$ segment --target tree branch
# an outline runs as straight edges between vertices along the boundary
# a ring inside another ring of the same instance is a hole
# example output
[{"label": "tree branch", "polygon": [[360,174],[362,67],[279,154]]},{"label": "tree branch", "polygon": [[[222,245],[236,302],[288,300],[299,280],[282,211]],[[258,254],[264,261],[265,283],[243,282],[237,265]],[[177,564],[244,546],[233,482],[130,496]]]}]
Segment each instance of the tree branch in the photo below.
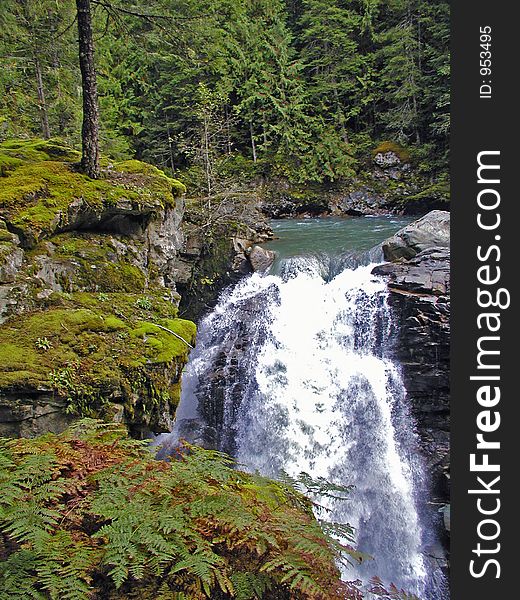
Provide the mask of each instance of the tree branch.
[{"label": "tree branch", "polygon": [[189,348],[194,349],[194,347],[181,336],[175,332],[163,326],[156,323],[154,323],[155,326],[171,334],[185,343]]}]

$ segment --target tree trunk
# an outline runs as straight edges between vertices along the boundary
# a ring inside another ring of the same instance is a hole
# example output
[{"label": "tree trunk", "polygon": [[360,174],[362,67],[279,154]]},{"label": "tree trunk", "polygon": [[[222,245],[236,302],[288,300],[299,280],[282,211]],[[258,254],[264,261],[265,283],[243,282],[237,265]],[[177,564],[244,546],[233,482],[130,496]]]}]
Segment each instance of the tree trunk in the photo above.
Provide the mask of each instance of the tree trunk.
[{"label": "tree trunk", "polygon": [[250,136],[254,163],[258,162],[257,161],[257,157],[256,146],[254,137],[253,126],[252,122],[250,122]]},{"label": "tree trunk", "polygon": [[44,139],[48,139],[51,137],[47,109],[40,62],[38,57],[36,55],[34,61],[37,86],[38,104],[38,108],[40,115],[41,124],[42,128],[42,132]]},{"label": "tree trunk", "polygon": [[225,123],[226,133],[227,149],[227,153],[230,155],[232,152],[232,145],[230,127],[230,120],[228,108],[227,103],[225,106]]},{"label": "tree trunk", "polygon": [[96,75],[94,60],[94,49],[91,16],[90,0],[76,0],[77,12],[80,69],[82,78],[83,104],[82,149],[81,169],[91,178],[98,178],[100,174],[99,157],[99,116]]},{"label": "tree trunk", "polygon": [[167,129],[168,143],[169,149],[170,167],[173,175],[175,172],[175,166],[173,152],[172,140],[171,136],[169,123],[167,123]]}]

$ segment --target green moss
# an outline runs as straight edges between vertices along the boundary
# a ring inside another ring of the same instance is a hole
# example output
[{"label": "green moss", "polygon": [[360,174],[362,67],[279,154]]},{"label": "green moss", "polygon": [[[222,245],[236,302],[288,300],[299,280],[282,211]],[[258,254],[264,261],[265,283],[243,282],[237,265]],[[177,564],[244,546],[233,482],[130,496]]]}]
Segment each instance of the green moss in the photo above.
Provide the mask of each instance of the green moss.
[{"label": "green moss", "polygon": [[[138,389],[143,391],[139,395],[149,401],[166,400],[175,406],[179,398],[178,378],[189,353],[189,346],[176,337],[145,319],[146,313],[135,307],[136,294],[128,299],[128,294],[110,294],[109,301],[97,299],[93,294],[72,294],[67,297],[61,294],[62,307],[53,306],[36,313],[20,315],[0,326],[0,390],[17,389],[51,389],[60,396],[65,396],[76,412],[88,414],[87,406],[99,410],[104,405],[106,397],[112,393],[125,396],[125,390]],[[174,318],[169,318],[156,321],[185,338],[189,344],[193,344],[196,330],[194,323]],[[149,311],[148,318],[159,318]],[[47,340],[43,347],[41,339]]]},{"label": "green moss", "polygon": [[[72,309],[80,307],[85,308],[106,314],[112,314],[126,322],[160,319],[176,319],[178,312],[177,305],[172,301],[166,289],[156,288],[147,290],[146,296],[135,293],[92,293],[88,292],[68,293],[60,293],[56,292],[47,298],[47,308],[63,308]],[[148,301],[146,305],[150,308],[141,308],[139,300],[145,297]]]},{"label": "green moss", "polygon": [[[144,290],[147,282],[143,270],[131,262],[132,256],[118,256],[112,238],[103,235],[72,233],[53,236],[52,241],[55,249],[52,255],[53,261],[65,265],[73,265],[68,276],[59,282],[65,291],[72,292],[81,290],[102,292],[138,292]],[[28,254],[35,259],[39,255],[49,253],[47,245],[42,244]]]},{"label": "green moss", "polygon": [[17,158],[8,155],[0,152],[0,177],[4,177],[7,176],[8,172],[15,170],[19,166],[23,165],[23,161]]},{"label": "green moss", "polygon": [[92,180],[84,175],[74,171],[68,161],[79,156],[73,151],[53,141],[32,140],[28,141],[10,141],[0,143],[0,169],[3,176],[0,188],[0,216],[9,221],[29,239],[37,240],[51,234],[59,227],[66,227],[69,207],[73,201],[81,200],[91,211],[99,213],[123,200],[131,203],[136,211],[151,211],[175,205],[175,197],[185,192],[184,186],[154,167],[138,161],[127,161],[117,164],[115,169],[106,170],[102,179]]},{"label": "green moss", "polygon": [[79,161],[81,156],[79,152],[66,145],[58,139],[43,140],[41,139],[32,139],[30,140],[9,140],[5,141],[0,144],[0,153],[4,154],[9,157],[24,162],[35,162],[52,160],[69,161],[67,162]]},{"label": "green moss", "polygon": [[418,202],[424,200],[434,200],[449,203],[450,199],[450,189],[449,182],[441,181],[425,187],[417,193],[412,195],[408,195],[399,199],[399,203],[403,204],[413,202]]},{"label": "green moss", "polygon": [[0,220],[0,242],[12,242],[13,238],[13,236],[7,229],[6,225],[4,221]]},{"label": "green moss", "polygon": [[[170,362],[179,356],[187,356],[189,348],[182,340],[154,324],[149,322],[140,322],[130,333],[131,338],[143,339],[145,344],[149,349],[154,358],[154,362],[161,363],[166,363]],[[196,327],[193,322],[181,319],[164,319],[158,323],[175,333],[192,345],[196,332]]]},{"label": "green moss", "polygon": [[385,154],[391,152],[397,155],[397,156],[402,162],[406,163],[410,162],[410,154],[408,150],[397,143],[392,141],[382,141],[373,151],[373,155],[375,156],[378,154]]},{"label": "green moss", "polygon": [[115,167],[118,170],[125,173],[143,175],[150,177],[152,186],[156,185],[158,188],[163,185],[167,188],[170,188],[174,198],[186,193],[186,186],[180,181],[176,179],[168,177],[165,173],[156,167],[138,160],[133,159],[116,163]]}]

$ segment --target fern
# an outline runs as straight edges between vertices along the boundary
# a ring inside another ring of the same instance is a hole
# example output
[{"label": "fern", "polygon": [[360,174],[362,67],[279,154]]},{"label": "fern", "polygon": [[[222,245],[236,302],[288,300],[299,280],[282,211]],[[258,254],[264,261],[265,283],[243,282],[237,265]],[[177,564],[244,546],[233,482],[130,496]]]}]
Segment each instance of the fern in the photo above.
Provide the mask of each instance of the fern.
[{"label": "fern", "polygon": [[350,527],[329,525],[322,528],[313,515],[313,503],[302,492],[306,485],[315,496],[322,487],[326,494],[340,495],[339,487],[305,477],[291,485],[291,481],[277,482],[239,471],[234,461],[226,455],[186,445],[172,462],[157,461],[145,443],[128,438],[122,426],[84,419],[59,436],[50,434],[34,440],[0,440],[0,551],[5,559],[0,562],[0,600],[87,600],[93,596],[115,600],[119,598],[185,600],[225,599],[252,600],[268,597],[289,597],[298,600],[344,600],[361,598],[357,587],[341,582],[337,562],[346,552],[353,561],[359,556],[353,548],[334,539],[335,533],[351,544],[353,532]]},{"label": "fern", "polygon": [[267,591],[272,588],[272,582],[269,577],[263,574],[256,574],[248,572],[236,572],[231,577],[231,581],[233,586],[234,594],[237,600],[248,600],[261,599]]}]

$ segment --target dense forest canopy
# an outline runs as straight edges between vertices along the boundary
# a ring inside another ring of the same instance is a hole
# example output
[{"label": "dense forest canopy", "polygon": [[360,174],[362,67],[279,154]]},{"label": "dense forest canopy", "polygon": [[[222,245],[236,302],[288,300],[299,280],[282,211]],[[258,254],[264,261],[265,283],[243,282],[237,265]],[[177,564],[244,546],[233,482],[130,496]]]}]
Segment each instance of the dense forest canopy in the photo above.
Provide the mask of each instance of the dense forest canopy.
[{"label": "dense forest canopy", "polygon": [[[138,157],[172,171],[190,168],[210,194],[217,180],[247,167],[252,174],[283,175],[300,182],[337,180],[352,175],[359,159],[381,141],[392,140],[417,151],[419,157],[426,157],[433,172],[446,169],[449,125],[449,3],[445,0],[156,0],[147,1],[91,0],[101,120],[102,151],[116,159]],[[77,45],[76,6],[74,0],[4,0],[0,7],[0,139],[23,136],[59,137],[75,145],[79,144],[82,99]]]}]

